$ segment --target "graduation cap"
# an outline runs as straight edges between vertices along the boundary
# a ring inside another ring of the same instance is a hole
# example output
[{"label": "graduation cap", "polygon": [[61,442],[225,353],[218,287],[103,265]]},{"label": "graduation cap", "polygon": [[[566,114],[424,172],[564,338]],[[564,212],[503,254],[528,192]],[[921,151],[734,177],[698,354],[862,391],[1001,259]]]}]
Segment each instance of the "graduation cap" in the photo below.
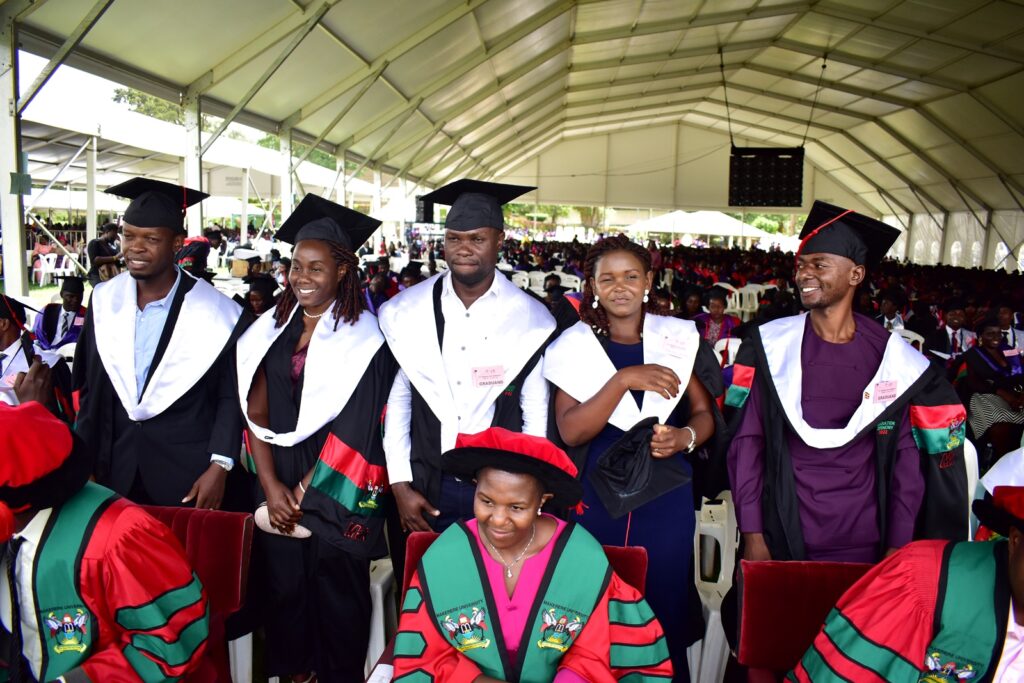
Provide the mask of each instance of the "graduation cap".
[{"label": "graduation cap", "polygon": [[595,468],[590,472],[589,479],[599,497],[613,519],[621,517],[661,495],[686,484],[691,478],[677,458],[655,458],[651,456],[650,444],[658,419],[650,416],[635,425],[599,456]]},{"label": "graduation cap", "polygon": [[132,226],[143,228],[166,227],[180,233],[184,233],[184,216],[187,208],[200,202],[210,195],[203,192],[161,181],[143,178],[134,178],[106,189],[105,193],[127,198],[131,200],[123,218],[124,222]]},{"label": "graduation cap", "polygon": [[492,468],[508,472],[532,475],[541,482],[545,493],[553,493],[552,504],[560,508],[568,508],[576,505],[582,497],[582,485],[576,477],[578,470],[566,453],[545,438],[511,431],[500,427],[492,427],[475,434],[458,434],[455,448],[442,454],[442,470],[465,479],[473,479],[481,469]]},{"label": "graduation cap", "polygon": [[55,276],[62,281],[60,292],[67,292],[80,294],[84,294],[84,282],[81,277],[74,275],[66,275],[62,276]]},{"label": "graduation cap", "polygon": [[535,189],[533,186],[521,186],[467,179],[461,179],[433,191],[421,198],[425,202],[450,205],[445,224],[446,230],[468,231],[486,227],[502,230],[505,225],[501,206]]},{"label": "graduation cap", "polygon": [[820,201],[815,201],[800,234],[801,242],[796,254],[811,253],[829,253],[849,258],[857,265],[871,265],[879,263],[901,234],[900,230],[875,219]]},{"label": "graduation cap", "polygon": [[422,271],[423,263],[419,261],[409,261],[402,269],[400,273],[400,278],[408,276],[418,277],[422,277]]},{"label": "graduation cap", "polygon": [[19,327],[23,328],[26,321],[26,310],[31,310],[38,313],[37,309],[14,298],[0,293],[0,320],[5,319],[14,321]]},{"label": "graduation cap", "polygon": [[292,244],[308,239],[317,239],[337,243],[355,252],[383,222],[314,194],[307,194],[294,210],[275,235],[276,239]]},{"label": "graduation cap", "polygon": [[267,298],[272,298],[278,286],[276,280],[268,274],[253,274],[242,278],[243,283],[249,285],[250,291],[254,290],[263,294]]}]

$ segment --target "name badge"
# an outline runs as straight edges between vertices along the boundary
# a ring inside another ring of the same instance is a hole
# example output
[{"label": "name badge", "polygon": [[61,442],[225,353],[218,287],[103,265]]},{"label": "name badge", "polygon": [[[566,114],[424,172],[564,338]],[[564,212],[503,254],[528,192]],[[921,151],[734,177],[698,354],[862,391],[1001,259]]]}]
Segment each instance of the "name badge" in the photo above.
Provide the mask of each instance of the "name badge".
[{"label": "name badge", "polygon": [[883,381],[876,384],[874,390],[874,403],[879,403],[888,402],[896,399],[897,395],[897,381]]},{"label": "name badge", "polygon": [[663,350],[668,354],[675,357],[684,357],[686,353],[687,347],[686,343],[675,338],[669,337],[663,337],[662,346]]},{"label": "name badge", "polygon": [[76,316],[74,319],[73,324],[77,326],[80,326],[84,325],[85,320],[85,316]]},{"label": "name badge", "polygon": [[1016,348],[1008,349],[1004,350],[1004,357],[1012,357],[1020,355],[1020,350]]},{"label": "name badge", "polygon": [[490,366],[472,367],[471,372],[472,383],[476,387],[487,387],[500,385],[504,385],[505,369],[500,365]]}]

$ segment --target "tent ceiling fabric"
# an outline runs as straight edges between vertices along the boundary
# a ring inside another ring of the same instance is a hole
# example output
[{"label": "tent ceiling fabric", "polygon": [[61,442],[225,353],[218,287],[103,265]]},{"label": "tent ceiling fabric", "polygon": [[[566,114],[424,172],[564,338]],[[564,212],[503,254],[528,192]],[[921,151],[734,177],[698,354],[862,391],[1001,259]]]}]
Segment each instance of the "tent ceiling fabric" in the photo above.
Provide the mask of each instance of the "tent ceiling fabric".
[{"label": "tent ceiling fabric", "polygon": [[[322,139],[321,147],[336,154],[349,153],[434,186],[460,175],[500,178],[553,142],[668,122],[727,131],[725,99],[719,72],[719,48],[724,59],[733,132],[760,145],[799,145],[807,129],[809,161],[879,213],[1020,210],[1024,191],[1024,5],[1013,0],[439,0],[352,2],[331,0],[158,0],[150,2],[114,2],[67,62],[164,97],[199,95],[204,111],[221,115],[237,106],[260,79],[273,72],[243,108],[239,120],[274,132],[290,128],[301,143]],[[19,35],[24,48],[49,57],[93,5],[93,0],[45,0],[25,18]],[[825,55],[827,67],[811,126],[806,126]],[[295,46],[274,71],[285,47]]]}]

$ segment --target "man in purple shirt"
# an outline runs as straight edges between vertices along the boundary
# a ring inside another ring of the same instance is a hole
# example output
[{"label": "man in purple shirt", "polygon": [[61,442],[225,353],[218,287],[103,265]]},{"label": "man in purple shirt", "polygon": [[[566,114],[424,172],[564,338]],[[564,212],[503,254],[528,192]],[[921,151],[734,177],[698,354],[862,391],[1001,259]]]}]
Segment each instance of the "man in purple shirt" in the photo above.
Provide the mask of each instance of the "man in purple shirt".
[{"label": "man in purple shirt", "polygon": [[817,201],[807,219],[797,257],[795,280],[806,314],[779,319],[758,327],[741,350],[727,404],[744,408],[728,456],[728,466],[746,560],[788,559],[872,562],[917,537],[960,539],[967,538],[968,501],[963,449],[965,411],[943,376],[919,352],[866,317],[853,312],[853,302],[868,265],[879,263],[900,232],[878,221]]}]

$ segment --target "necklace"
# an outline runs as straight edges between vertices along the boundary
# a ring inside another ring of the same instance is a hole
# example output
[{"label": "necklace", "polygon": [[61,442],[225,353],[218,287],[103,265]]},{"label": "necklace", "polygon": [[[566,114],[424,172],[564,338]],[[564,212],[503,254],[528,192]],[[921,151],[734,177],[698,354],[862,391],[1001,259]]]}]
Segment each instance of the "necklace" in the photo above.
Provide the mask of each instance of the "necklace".
[{"label": "necklace", "polygon": [[318,319],[322,317],[327,311],[331,309],[331,303],[326,308],[318,314],[310,314],[303,308],[303,315],[307,318],[314,319]]},{"label": "necklace", "polygon": [[506,562],[500,551],[495,547],[485,533],[484,537],[487,543],[498,557],[506,569],[506,578],[512,578],[512,567],[521,561],[532,544],[535,537],[536,527],[535,522],[532,527],[530,540],[516,558],[510,563]]}]

